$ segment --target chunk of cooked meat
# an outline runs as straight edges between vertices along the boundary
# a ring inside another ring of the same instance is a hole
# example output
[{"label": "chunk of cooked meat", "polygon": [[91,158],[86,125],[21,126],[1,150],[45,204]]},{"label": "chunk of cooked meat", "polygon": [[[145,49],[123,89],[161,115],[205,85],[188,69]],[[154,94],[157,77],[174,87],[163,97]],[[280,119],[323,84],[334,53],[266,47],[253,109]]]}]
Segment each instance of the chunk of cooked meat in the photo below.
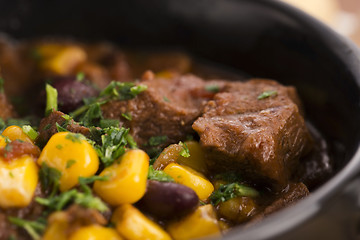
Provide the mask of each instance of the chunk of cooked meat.
[{"label": "chunk of cooked meat", "polygon": [[[151,137],[158,136],[167,136],[167,140],[162,144],[165,146],[186,139],[187,135],[194,133],[191,127],[196,118],[200,116],[204,105],[209,96],[198,93],[205,88],[206,82],[199,78],[193,75],[176,76],[170,79],[164,78],[156,78],[151,72],[147,72],[140,83],[145,85],[149,88],[130,101],[112,101],[106,104],[102,108],[104,118],[119,119],[125,127],[129,127],[132,135],[140,146],[146,144]],[[126,120],[122,114],[129,114],[132,120]]]},{"label": "chunk of cooked meat", "polygon": [[41,146],[45,145],[47,142],[51,137],[53,135],[58,132],[57,128],[56,123],[71,132],[78,133],[80,133],[87,137],[90,137],[90,132],[89,128],[87,128],[78,124],[73,120],[69,120],[69,121],[62,117],[66,114],[59,111],[53,111],[50,115],[42,119],[39,126],[39,134],[35,142]]},{"label": "chunk of cooked meat", "polygon": [[[200,141],[205,150],[209,169],[218,171],[238,169],[244,176],[254,180],[270,180],[271,185],[281,187],[285,185],[297,163],[299,158],[306,152],[310,145],[311,139],[297,104],[299,101],[293,88],[280,85],[274,81],[264,80],[252,80],[244,83],[229,83],[222,93],[218,93],[206,106],[203,115],[194,122],[193,129],[200,135]],[[271,91],[270,96],[263,98],[259,97],[262,93]]]},{"label": "chunk of cooked meat", "polygon": [[16,115],[12,105],[11,105],[7,99],[6,95],[2,93],[0,93],[0,118],[5,119],[5,120],[9,118],[15,117]]},{"label": "chunk of cooked meat", "polygon": [[304,198],[310,194],[308,188],[302,183],[290,183],[282,194],[278,195],[280,196],[268,206],[261,212],[253,217],[249,223],[250,224],[252,224],[260,221],[265,217],[279,210],[296,203],[298,201]]}]

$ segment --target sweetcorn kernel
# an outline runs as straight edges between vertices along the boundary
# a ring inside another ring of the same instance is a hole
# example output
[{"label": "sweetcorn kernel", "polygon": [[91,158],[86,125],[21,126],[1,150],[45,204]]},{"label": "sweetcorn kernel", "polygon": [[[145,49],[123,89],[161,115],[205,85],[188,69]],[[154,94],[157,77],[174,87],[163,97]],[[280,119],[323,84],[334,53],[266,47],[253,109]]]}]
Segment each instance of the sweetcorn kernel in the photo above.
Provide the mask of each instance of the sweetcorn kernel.
[{"label": "sweetcorn kernel", "polygon": [[174,178],[175,182],[179,183],[191,188],[195,191],[198,196],[200,200],[206,200],[211,194],[214,190],[214,188],[210,181],[206,179],[206,177],[192,169],[191,168],[174,163],[170,163],[164,170],[169,175]]},{"label": "sweetcorn kernel", "polygon": [[115,229],[114,229],[103,227],[99,225],[89,225],[91,226],[82,227],[72,234],[70,235],[69,240],[105,240],[103,239],[110,240],[120,240],[122,239],[119,235]]},{"label": "sweetcorn kernel", "polygon": [[109,176],[109,181],[96,181],[94,185],[94,190],[103,200],[112,205],[118,205],[128,203],[134,203],[140,199],[145,194],[147,177],[149,165],[149,157],[143,150],[129,150],[120,158],[120,163],[116,163],[104,169],[100,174],[100,176]]},{"label": "sweetcorn kernel", "polygon": [[2,134],[4,137],[8,137],[11,141],[20,140],[26,142],[32,143],[33,145],[33,142],[23,131],[21,127],[13,125],[14,126],[10,126],[5,129]]},{"label": "sweetcorn kernel", "polygon": [[34,195],[35,190],[38,183],[38,168],[34,159],[30,156],[26,155],[19,158],[9,161],[4,161],[1,157],[0,160],[0,207],[4,208],[17,207],[24,207],[28,205],[31,201]]},{"label": "sweetcorn kernel", "polygon": [[65,132],[61,132],[53,135],[48,142],[41,153],[38,162],[39,166],[45,163],[50,167],[57,169],[62,173],[60,180],[60,191],[66,191],[78,184],[78,177],[88,177],[94,175],[98,169],[99,165],[99,159],[94,149],[81,134],[77,134]]},{"label": "sweetcorn kernel", "polygon": [[178,240],[196,239],[198,238],[211,236],[213,237],[221,235],[220,230],[214,209],[212,205],[208,204],[200,207],[192,214],[176,222],[171,223],[168,227],[167,230],[173,238],[173,239]]},{"label": "sweetcorn kernel", "polygon": [[113,214],[112,221],[115,223],[116,229],[123,237],[127,239],[138,240],[144,240],[142,239],[151,240],[171,240],[171,237],[157,224],[149,219],[145,216],[138,210],[130,204],[124,204],[116,209]]}]

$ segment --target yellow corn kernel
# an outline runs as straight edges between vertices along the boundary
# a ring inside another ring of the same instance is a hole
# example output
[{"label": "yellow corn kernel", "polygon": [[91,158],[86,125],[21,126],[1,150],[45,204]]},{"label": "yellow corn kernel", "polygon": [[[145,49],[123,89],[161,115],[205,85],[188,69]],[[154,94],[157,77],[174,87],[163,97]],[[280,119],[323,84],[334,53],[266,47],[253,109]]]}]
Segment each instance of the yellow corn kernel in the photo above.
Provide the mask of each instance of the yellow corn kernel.
[{"label": "yellow corn kernel", "polygon": [[50,167],[57,169],[62,173],[60,180],[60,190],[64,191],[68,190],[78,184],[78,177],[88,177],[94,175],[98,169],[99,161],[97,154],[93,148],[81,134],[77,134],[66,132],[61,132],[53,135],[48,142],[41,153],[38,162],[39,166],[45,163]]},{"label": "yellow corn kernel", "polygon": [[204,237],[209,236],[215,237],[216,236],[220,236],[220,231],[214,208],[209,204],[199,207],[195,212],[179,221],[171,223],[168,227],[167,230],[173,238],[175,240],[184,240]]},{"label": "yellow corn kernel", "polygon": [[149,219],[145,216],[138,210],[130,204],[124,204],[116,209],[113,214],[112,218],[112,222],[115,223],[116,229],[120,234],[122,236],[127,239],[138,240],[171,240],[171,238],[160,226]]},{"label": "yellow corn kernel", "polygon": [[116,163],[104,169],[100,174],[100,176],[109,176],[109,181],[96,181],[94,184],[94,190],[103,200],[112,205],[118,205],[128,203],[134,203],[140,199],[145,194],[149,163],[149,157],[143,150],[129,150],[120,158],[120,163]]},{"label": "yellow corn kernel", "polygon": [[0,208],[21,207],[26,207],[31,201],[34,195],[35,190],[38,183],[38,168],[34,159],[30,156],[26,155],[19,158],[8,161],[4,161],[1,157],[0,160]]},{"label": "yellow corn kernel", "polygon": [[203,150],[201,146],[198,142],[194,141],[186,141],[184,144],[188,147],[190,155],[188,158],[184,157],[180,155],[177,161],[180,164],[188,166],[193,169],[206,175],[207,169],[205,162],[205,155]]},{"label": "yellow corn kernel", "polygon": [[42,240],[68,240],[67,235],[67,231],[69,227],[67,212],[59,211],[57,212],[52,213],[48,219],[48,224],[44,234],[42,238]]},{"label": "yellow corn kernel", "polygon": [[71,73],[76,66],[86,61],[87,57],[86,52],[81,48],[77,46],[66,45],[58,44],[46,44],[39,46],[36,50],[41,60],[40,65],[43,69],[48,70],[57,74],[66,75]]},{"label": "yellow corn kernel", "polygon": [[103,227],[99,225],[89,225],[91,226],[82,227],[70,235],[69,239],[67,240],[105,240],[103,239],[110,240],[120,240],[122,239],[119,235],[116,230],[109,228]]},{"label": "yellow corn kernel", "polygon": [[2,134],[3,136],[7,137],[12,141],[16,140],[20,140],[26,142],[32,143],[33,145],[33,142],[23,131],[21,127],[17,126],[13,125],[15,126],[10,126],[5,129]]},{"label": "yellow corn kernel", "polygon": [[0,148],[7,146],[6,145],[6,138],[0,135]]},{"label": "yellow corn kernel", "polygon": [[214,190],[214,188],[210,181],[205,178],[202,174],[188,167],[179,165],[179,164],[174,163],[170,163],[164,170],[169,175],[174,178],[175,182],[182,184],[194,190],[198,196],[200,200],[204,201],[205,200],[209,197]]}]

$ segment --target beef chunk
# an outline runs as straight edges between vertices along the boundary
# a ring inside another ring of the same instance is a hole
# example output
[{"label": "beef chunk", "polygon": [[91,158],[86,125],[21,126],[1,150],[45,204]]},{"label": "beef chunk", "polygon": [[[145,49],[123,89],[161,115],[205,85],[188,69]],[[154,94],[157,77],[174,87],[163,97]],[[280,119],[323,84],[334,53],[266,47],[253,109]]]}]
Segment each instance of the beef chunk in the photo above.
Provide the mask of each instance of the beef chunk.
[{"label": "beef chunk", "polygon": [[[208,95],[199,94],[205,87],[205,82],[201,79],[192,75],[176,76],[170,79],[166,78],[156,78],[151,72],[147,72],[142,79],[141,84],[147,85],[148,89],[140,94],[134,99],[127,101],[112,101],[106,104],[102,108],[104,118],[119,119],[125,127],[129,127],[132,135],[138,144],[143,145],[148,142],[149,138],[156,136],[167,136],[167,141],[163,144],[165,146],[171,143],[175,143],[186,138],[188,134],[193,134],[191,126],[195,119],[200,116],[203,106],[207,99]],[[127,120],[122,116],[126,113],[131,114],[131,121]]]},{"label": "beef chunk", "polygon": [[[310,137],[297,104],[299,102],[294,88],[282,86],[274,81],[264,80],[252,80],[244,83],[229,83],[222,93],[215,95],[214,101],[209,101],[205,108],[203,116],[195,121],[192,128],[200,135],[200,141],[205,150],[209,169],[227,171],[237,169],[245,176],[254,180],[265,180],[275,186],[285,186],[300,157],[307,151],[310,141]],[[273,92],[267,97],[262,99],[258,97],[266,91]]]},{"label": "beef chunk", "polygon": [[265,217],[277,211],[293,204],[309,195],[309,192],[306,186],[302,183],[290,183],[284,190],[282,194],[279,195],[273,203],[266,207],[263,211],[256,215],[252,218],[249,224],[252,224],[258,222],[264,218]]},{"label": "beef chunk", "polygon": [[5,119],[5,120],[12,117],[15,117],[16,115],[13,109],[13,107],[9,102],[6,97],[5,94],[1,93],[0,94],[0,118]]},{"label": "beef chunk", "polygon": [[58,132],[57,129],[56,123],[65,128],[69,131],[72,132],[76,133],[80,133],[87,137],[91,136],[90,135],[90,131],[88,128],[81,126],[74,121],[72,120],[67,121],[64,117],[63,119],[63,117],[65,114],[59,111],[53,111],[50,115],[42,119],[39,126],[39,135],[36,140],[36,143],[40,145],[41,146],[45,145],[47,142],[51,137],[53,135]]}]

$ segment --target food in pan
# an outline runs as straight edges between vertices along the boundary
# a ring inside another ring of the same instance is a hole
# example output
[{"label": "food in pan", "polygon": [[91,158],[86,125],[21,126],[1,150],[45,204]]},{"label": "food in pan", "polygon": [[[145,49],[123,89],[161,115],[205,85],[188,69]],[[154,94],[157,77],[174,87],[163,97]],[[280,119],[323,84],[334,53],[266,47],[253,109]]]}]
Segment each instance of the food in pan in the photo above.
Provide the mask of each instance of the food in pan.
[{"label": "food in pan", "polygon": [[246,227],[305,197],[331,175],[332,167],[326,143],[311,125],[305,121],[305,114],[295,87],[281,85],[273,80],[238,77],[209,65],[199,64],[183,53],[146,53],[139,51],[123,51],[107,43],[81,43],[70,41],[49,40],[16,42],[2,37],[0,47],[1,84],[0,103],[0,239],[192,239],[211,235],[221,236],[235,226]]}]

